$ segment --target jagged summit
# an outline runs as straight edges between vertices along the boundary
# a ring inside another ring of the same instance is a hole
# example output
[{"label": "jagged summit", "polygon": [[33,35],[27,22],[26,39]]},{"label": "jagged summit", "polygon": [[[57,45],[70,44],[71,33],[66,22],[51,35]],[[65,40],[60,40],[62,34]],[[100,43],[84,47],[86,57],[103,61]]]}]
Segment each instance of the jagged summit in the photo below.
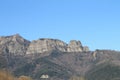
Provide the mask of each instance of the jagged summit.
[{"label": "jagged summit", "polygon": [[49,51],[57,50],[63,52],[81,52],[85,51],[85,52],[89,51],[88,47],[83,47],[80,41],[72,40],[71,40],[69,44],[66,43],[60,40],[56,39],[42,38],[43,39],[36,40],[31,42],[26,53],[27,54],[41,53]]},{"label": "jagged summit", "polygon": [[0,38],[5,38],[16,37],[21,37],[20,34],[17,33],[17,34],[10,35],[6,36],[0,36]]},{"label": "jagged summit", "polygon": [[[4,36],[0,37],[0,54],[4,54],[5,55],[0,55],[0,67],[1,69],[5,69],[5,68],[10,71],[15,75],[18,76],[25,75],[30,76],[35,80],[40,80],[41,76],[43,75],[47,75],[49,76],[48,80],[69,80],[74,79],[74,77],[74,76],[82,76],[86,78],[86,80],[110,80],[119,79],[120,71],[120,52],[113,51],[109,50],[103,50],[89,51],[89,49],[87,46],[83,46],[81,42],[76,40],[71,40],[68,44],[63,41],[57,39],[43,38],[37,40],[31,41],[31,42],[25,39],[18,34],[10,36]],[[76,79],[82,79],[81,77],[79,78],[75,78]]]},{"label": "jagged summit", "polygon": [[18,34],[14,34],[16,35],[6,36],[4,36],[0,37],[0,53],[7,54],[21,55],[26,54],[26,52],[27,48],[30,43],[31,42],[27,40],[22,37]]},{"label": "jagged summit", "polygon": [[56,50],[63,52],[81,52],[85,51],[85,52],[89,51],[89,48],[87,47],[82,46],[81,42],[80,41],[72,40],[68,43],[70,44],[68,44],[63,41],[57,39],[43,38],[39,38],[41,39],[31,41],[31,42],[25,39],[18,34],[14,34],[16,35],[6,36],[4,36],[0,37],[0,52],[5,53],[6,53],[21,54],[19,55],[24,54],[29,54],[42,53],[51,51]]}]

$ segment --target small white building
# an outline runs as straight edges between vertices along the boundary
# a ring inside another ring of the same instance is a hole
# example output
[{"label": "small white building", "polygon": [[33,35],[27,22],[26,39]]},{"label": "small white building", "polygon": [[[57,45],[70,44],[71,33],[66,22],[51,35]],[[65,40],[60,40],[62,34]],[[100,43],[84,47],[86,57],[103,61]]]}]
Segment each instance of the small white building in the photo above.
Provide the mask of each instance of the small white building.
[{"label": "small white building", "polygon": [[45,79],[49,78],[49,75],[43,75],[39,78]]}]

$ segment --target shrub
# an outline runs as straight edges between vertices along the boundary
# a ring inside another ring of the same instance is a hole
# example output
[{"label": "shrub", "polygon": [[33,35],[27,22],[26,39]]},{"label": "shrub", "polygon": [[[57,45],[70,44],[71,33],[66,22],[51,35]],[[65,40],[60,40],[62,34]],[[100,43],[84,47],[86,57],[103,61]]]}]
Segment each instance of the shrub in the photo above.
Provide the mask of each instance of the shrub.
[{"label": "shrub", "polygon": [[0,71],[0,80],[14,80],[14,77],[9,73],[5,71]]},{"label": "shrub", "polygon": [[86,80],[83,76],[77,77],[79,76],[73,76],[69,79],[72,80]]},{"label": "shrub", "polygon": [[0,71],[0,80],[32,80],[32,78],[25,76],[21,76],[18,78],[16,78],[7,71],[1,70]]},{"label": "shrub", "polygon": [[30,77],[26,76],[21,76],[17,79],[20,80],[32,80]]}]

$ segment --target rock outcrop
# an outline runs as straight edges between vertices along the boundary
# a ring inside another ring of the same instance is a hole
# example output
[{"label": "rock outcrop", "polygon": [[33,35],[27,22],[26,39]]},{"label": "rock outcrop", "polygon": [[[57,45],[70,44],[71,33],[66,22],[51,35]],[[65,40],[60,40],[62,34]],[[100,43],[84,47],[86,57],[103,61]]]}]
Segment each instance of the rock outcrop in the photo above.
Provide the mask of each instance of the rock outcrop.
[{"label": "rock outcrop", "polygon": [[66,48],[67,44],[62,41],[55,39],[38,39],[40,40],[32,41],[30,45],[31,46],[29,46],[27,51],[26,54],[32,54],[37,53],[41,53],[49,51],[58,50],[64,52],[65,52],[67,47]]},{"label": "rock outcrop", "polygon": [[89,51],[89,47],[88,46],[84,46],[83,49],[83,51],[88,52]]},{"label": "rock outcrop", "polygon": [[83,51],[83,47],[80,41],[72,40],[71,40],[67,47],[67,52],[82,52]]},{"label": "rock outcrop", "polygon": [[17,55],[33,54],[38,53],[42,53],[56,50],[62,52],[84,52],[82,51],[86,52],[90,50],[88,49],[90,48],[82,46],[81,42],[80,41],[72,40],[71,40],[69,44],[66,43],[60,40],[56,39],[43,38],[38,40],[35,40],[31,42],[23,38],[18,34],[14,34],[16,35],[8,36],[4,36],[0,37],[0,55],[1,53],[8,54],[6,53]]},{"label": "rock outcrop", "polygon": [[26,53],[27,47],[28,47],[30,42],[21,37],[19,34],[14,34],[16,35],[8,36],[4,36],[0,37],[0,53],[5,54],[10,53],[8,54],[20,55],[24,55]]},{"label": "rock outcrop", "polygon": [[46,38],[37,40],[31,42],[29,47],[28,48],[27,52],[25,53],[28,54],[41,53],[50,51],[57,50],[63,52],[84,52],[82,51],[88,52],[89,50],[89,48],[87,47],[83,47],[80,41],[72,40],[71,40],[69,44],[67,44],[64,42],[60,40],[55,39],[51,39]]}]

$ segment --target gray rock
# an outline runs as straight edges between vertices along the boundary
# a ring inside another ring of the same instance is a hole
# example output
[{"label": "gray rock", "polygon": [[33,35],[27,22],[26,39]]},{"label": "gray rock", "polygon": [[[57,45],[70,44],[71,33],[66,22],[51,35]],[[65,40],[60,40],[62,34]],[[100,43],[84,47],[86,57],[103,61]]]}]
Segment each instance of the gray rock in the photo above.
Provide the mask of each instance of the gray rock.
[{"label": "gray rock", "polygon": [[89,51],[89,47],[88,46],[84,46],[83,49],[83,51],[88,52]]},{"label": "gray rock", "polygon": [[49,51],[58,50],[63,52],[67,52],[66,51],[67,46],[66,48],[67,44],[62,41],[55,39],[49,39],[45,38],[47,39],[43,38],[45,39],[41,39],[34,41],[31,42],[30,46],[29,46],[27,51],[26,54],[32,54],[37,53],[41,53]]},{"label": "gray rock", "polygon": [[82,52],[83,50],[83,49],[82,45],[80,41],[72,40],[71,40],[67,47],[67,52]]},{"label": "gray rock", "polygon": [[38,40],[35,40],[31,42],[27,40],[26,40],[19,35],[20,34],[14,34],[16,35],[8,36],[4,36],[0,37],[0,54],[4,53],[5,54],[9,53],[10,54],[19,55],[32,54],[39,53],[50,52],[55,50],[63,52],[78,52],[89,51],[89,48],[87,47],[82,46],[81,42],[79,42],[81,41],[71,40],[69,44],[66,43],[60,40],[56,39],[43,38]]},{"label": "gray rock", "polygon": [[80,41],[72,40],[71,40],[69,44],[67,44],[64,42],[60,40],[54,39],[42,38],[44,39],[35,40],[31,42],[26,53],[27,54],[42,53],[50,51],[57,50],[63,52],[77,52],[88,51],[89,50],[88,47],[83,47]]},{"label": "gray rock", "polygon": [[7,53],[17,55],[15,54],[24,55],[26,53],[27,47],[28,47],[30,42],[22,38],[19,34],[14,34],[16,35],[8,36],[4,36],[0,37],[0,53],[7,54]]}]

